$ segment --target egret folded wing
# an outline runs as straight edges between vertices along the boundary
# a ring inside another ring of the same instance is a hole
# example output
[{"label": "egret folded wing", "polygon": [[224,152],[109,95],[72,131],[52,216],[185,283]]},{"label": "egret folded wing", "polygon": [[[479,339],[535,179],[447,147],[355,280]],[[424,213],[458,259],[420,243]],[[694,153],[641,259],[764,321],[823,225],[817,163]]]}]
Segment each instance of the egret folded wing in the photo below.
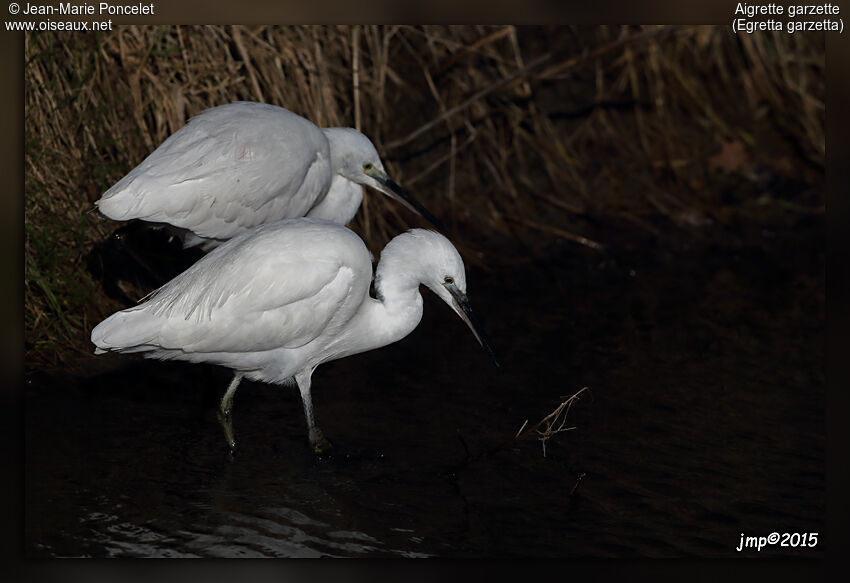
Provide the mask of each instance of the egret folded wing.
[{"label": "egret folded wing", "polygon": [[305,215],[330,185],[329,151],[326,138],[311,122],[278,108],[272,111],[258,104],[234,104],[240,108],[214,108],[191,119],[188,124],[167,139],[146,159],[106,192],[96,204],[102,213],[115,220],[139,219],[172,224],[208,238],[230,238],[245,228],[273,220]]}]

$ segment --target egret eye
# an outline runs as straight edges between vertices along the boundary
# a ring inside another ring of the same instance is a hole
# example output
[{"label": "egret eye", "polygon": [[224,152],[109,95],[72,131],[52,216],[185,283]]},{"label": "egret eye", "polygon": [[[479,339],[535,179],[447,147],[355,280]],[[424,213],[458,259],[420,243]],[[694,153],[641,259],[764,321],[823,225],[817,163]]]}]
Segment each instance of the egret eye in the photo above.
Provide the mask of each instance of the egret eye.
[{"label": "egret eye", "polygon": [[454,279],[450,276],[446,276],[444,280],[444,284],[447,285],[453,285],[454,283]]},{"label": "egret eye", "polygon": [[368,162],[363,164],[363,169],[368,172],[369,171],[373,169],[373,164]]}]

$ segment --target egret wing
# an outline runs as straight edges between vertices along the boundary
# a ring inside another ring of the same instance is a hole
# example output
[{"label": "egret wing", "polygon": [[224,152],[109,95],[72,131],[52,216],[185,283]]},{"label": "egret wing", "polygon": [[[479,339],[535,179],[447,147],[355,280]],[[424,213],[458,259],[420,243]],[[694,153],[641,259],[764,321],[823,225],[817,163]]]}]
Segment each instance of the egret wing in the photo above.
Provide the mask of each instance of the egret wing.
[{"label": "egret wing", "polygon": [[330,185],[329,149],[323,133],[311,122],[282,108],[255,103],[235,103],[202,112],[170,137],[138,166],[106,192],[97,204],[102,213],[116,220],[136,218],[156,222],[165,222],[191,231],[203,237],[228,238],[252,226],[282,218],[303,216]]},{"label": "egret wing", "polygon": [[[92,341],[101,348],[119,350],[142,350],[158,348],[188,352],[259,352],[283,347],[296,348],[313,341],[324,332],[348,322],[367,293],[371,275],[369,252],[355,234],[341,227],[316,233],[322,238],[295,237],[277,224],[268,224],[235,239],[213,252],[157,291],[143,304],[113,315],[98,326],[92,333]],[[307,225],[296,225],[294,231],[309,229],[314,223],[306,219]]]}]

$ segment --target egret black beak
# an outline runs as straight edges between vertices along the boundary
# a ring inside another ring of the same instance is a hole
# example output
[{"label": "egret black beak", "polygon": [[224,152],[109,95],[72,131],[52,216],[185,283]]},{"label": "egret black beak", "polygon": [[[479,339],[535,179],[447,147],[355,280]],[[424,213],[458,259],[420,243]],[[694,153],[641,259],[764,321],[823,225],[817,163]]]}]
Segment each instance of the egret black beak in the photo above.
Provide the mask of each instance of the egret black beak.
[{"label": "egret black beak", "polygon": [[471,308],[467,295],[459,290],[454,283],[450,284],[443,284],[453,297],[455,310],[461,318],[468,326],[478,341],[490,357],[493,363],[496,367],[500,367],[500,365],[491,344],[484,334]]},{"label": "egret black beak", "polygon": [[440,231],[445,231],[444,227],[441,222],[437,219],[414,199],[399,185],[383,172],[374,167],[365,173],[376,180],[381,186],[380,190],[389,197],[399,202],[428,221]]}]

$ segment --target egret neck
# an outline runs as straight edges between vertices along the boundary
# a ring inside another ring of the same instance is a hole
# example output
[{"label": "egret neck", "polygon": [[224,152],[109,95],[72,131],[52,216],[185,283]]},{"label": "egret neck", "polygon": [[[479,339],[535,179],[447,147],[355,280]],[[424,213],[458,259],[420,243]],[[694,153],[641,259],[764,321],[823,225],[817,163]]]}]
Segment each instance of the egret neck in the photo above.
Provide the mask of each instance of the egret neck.
[{"label": "egret neck", "polygon": [[428,267],[422,259],[423,254],[409,234],[405,233],[397,237],[386,246],[376,269],[375,288],[377,298],[367,297],[350,323],[346,332],[339,340],[346,347],[342,355],[350,355],[382,347],[404,338],[416,328],[423,316],[423,299],[419,290],[420,285],[428,281]]}]

